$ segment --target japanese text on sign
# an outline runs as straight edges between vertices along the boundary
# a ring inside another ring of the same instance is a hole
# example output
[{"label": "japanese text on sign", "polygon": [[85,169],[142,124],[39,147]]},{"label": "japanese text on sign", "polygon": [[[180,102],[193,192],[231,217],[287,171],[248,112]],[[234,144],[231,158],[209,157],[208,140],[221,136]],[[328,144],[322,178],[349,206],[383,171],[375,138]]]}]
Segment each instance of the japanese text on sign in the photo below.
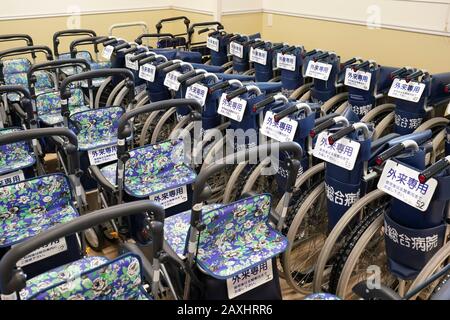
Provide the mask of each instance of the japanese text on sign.
[{"label": "japanese text on sign", "polygon": [[178,91],[180,86],[180,81],[179,83],[178,78],[181,74],[180,72],[176,71],[172,71],[168,73],[165,78],[164,85],[170,89],[175,90],[173,91]]},{"label": "japanese text on sign", "polygon": [[219,40],[216,38],[212,37],[208,37],[207,42],[207,48],[208,48],[214,51],[219,52]]},{"label": "japanese text on sign", "polygon": [[437,186],[437,181],[434,179],[429,179],[425,184],[421,184],[418,180],[419,172],[394,161],[388,160],[385,165],[382,174],[378,183],[378,189],[379,189],[396,198],[423,212],[427,210]]},{"label": "japanese text on sign", "polygon": [[231,42],[229,47],[229,51],[231,55],[235,56],[242,59],[243,57],[243,52],[244,50],[242,45],[238,43],[234,42]]},{"label": "japanese text on sign", "polygon": [[91,165],[99,165],[104,163],[111,162],[117,160],[117,146],[115,145],[111,145],[113,146],[108,146],[88,151],[88,155],[89,159]]},{"label": "japanese text on sign", "polygon": [[268,282],[273,279],[273,275],[272,264],[271,260],[268,260],[259,265],[252,268],[246,270],[230,279],[227,279],[227,283],[228,295],[229,299],[232,299],[247,292]]},{"label": "japanese text on sign", "polygon": [[138,62],[137,60],[133,62],[131,59],[134,55],[132,54],[127,54],[125,57],[125,59],[126,67],[130,69],[138,71],[137,70],[139,69]]},{"label": "japanese text on sign", "polygon": [[348,170],[353,170],[360,148],[360,144],[357,142],[349,139],[345,137],[337,141],[332,145],[329,144],[328,137],[331,135],[326,131],[319,134],[314,148],[313,155],[318,158],[336,165]]},{"label": "japanese text on sign", "polygon": [[416,103],[420,100],[425,88],[425,84],[411,81],[407,82],[403,79],[396,78],[393,82],[389,91],[388,96]]},{"label": "japanese text on sign", "polygon": [[16,265],[19,267],[27,266],[28,265],[44,259],[50,257],[67,250],[67,244],[65,238],[61,238],[36,250],[28,254],[24,257],[18,261]]},{"label": "japanese text on sign", "polygon": [[225,92],[221,97],[219,104],[218,113],[224,116],[232,119],[236,121],[241,122],[244,114],[247,103],[247,101],[239,98],[237,97],[229,101],[226,98],[227,94]]},{"label": "japanese text on sign", "polygon": [[332,65],[320,62],[315,62],[313,60],[309,61],[305,75],[313,78],[325,81],[328,81],[332,69]]},{"label": "japanese text on sign", "polygon": [[24,180],[24,175],[22,170],[21,170],[1,176],[0,177],[0,186],[6,185],[19,182],[20,181]]},{"label": "japanese text on sign", "polygon": [[196,83],[187,88],[186,94],[185,97],[189,99],[193,99],[197,100],[203,107],[205,104],[208,93],[208,88],[200,84]]},{"label": "japanese text on sign", "polygon": [[365,72],[361,70],[356,71],[356,73],[352,68],[348,68],[346,69],[345,80],[345,85],[348,86],[367,91],[369,90],[371,82],[371,73],[369,72]]},{"label": "japanese text on sign", "polygon": [[267,63],[267,51],[260,49],[255,49],[251,48],[250,51],[250,55],[249,60],[256,63],[263,65],[266,65]]},{"label": "japanese text on sign", "polygon": [[186,186],[183,186],[168,190],[155,195],[150,196],[150,200],[160,203],[164,208],[165,209],[167,209],[177,205],[186,202],[188,199],[187,188]]},{"label": "japanese text on sign", "polygon": [[156,71],[156,67],[153,65],[148,63],[143,65],[140,68],[139,76],[140,78],[149,82],[154,82],[155,78]]},{"label": "japanese text on sign", "polygon": [[287,54],[283,55],[282,53],[278,53],[277,56],[277,64],[278,68],[291,71],[295,71],[296,67],[296,56]]},{"label": "japanese text on sign", "polygon": [[293,141],[297,128],[298,122],[288,117],[286,117],[277,122],[275,121],[274,116],[274,112],[268,111],[265,116],[263,125],[261,129],[262,134],[276,140],[276,141],[283,142]]},{"label": "japanese text on sign", "polygon": [[108,60],[110,60],[113,52],[114,51],[114,47],[109,45],[109,46],[104,47],[104,48],[102,52],[102,57]]}]

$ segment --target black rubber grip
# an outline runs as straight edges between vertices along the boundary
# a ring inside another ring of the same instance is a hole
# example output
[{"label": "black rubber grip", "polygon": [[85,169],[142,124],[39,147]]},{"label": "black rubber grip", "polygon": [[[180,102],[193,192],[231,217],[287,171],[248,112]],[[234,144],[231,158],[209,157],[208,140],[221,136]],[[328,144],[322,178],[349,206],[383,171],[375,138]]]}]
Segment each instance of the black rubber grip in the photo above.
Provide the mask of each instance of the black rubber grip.
[{"label": "black rubber grip", "polygon": [[69,30],[64,30],[55,32],[53,35],[53,45],[55,57],[59,55],[59,51],[58,49],[60,42],[59,38],[61,37],[72,36],[70,37],[77,36],[85,36],[96,37],[97,35],[95,31],[88,29],[67,29]]},{"label": "black rubber grip", "polygon": [[186,86],[188,87],[192,85],[205,79],[205,75],[206,74],[202,73],[188,79],[187,80],[185,83]]},{"label": "black rubber grip", "polygon": [[430,179],[444,170],[450,166],[450,162],[445,158],[443,158],[429,167],[427,168],[419,174],[419,180],[422,184],[426,182]]},{"label": "black rubber grip", "polygon": [[[136,52],[136,51],[140,49],[136,46],[132,46],[128,49],[123,51],[123,54],[126,55]],[[133,62],[136,60],[132,61]]]},{"label": "black rubber grip", "polygon": [[353,67],[353,70],[356,71],[360,70],[364,68],[365,68],[370,65],[370,62],[367,60]]},{"label": "black rubber grip", "polygon": [[218,83],[214,85],[209,88],[209,93],[212,93],[218,90],[224,89],[230,86],[229,81],[225,81]]},{"label": "black rubber grip", "polygon": [[341,69],[343,69],[343,68],[352,64],[353,64],[358,61],[355,57],[352,58],[342,63],[341,64]]},{"label": "black rubber grip", "polygon": [[406,67],[405,67],[398,69],[392,72],[391,72],[390,76],[392,80],[393,79],[397,77],[402,75],[403,74],[408,71]]},{"label": "black rubber grip", "polygon": [[156,55],[152,55],[142,59],[142,60],[139,61],[139,66],[155,61],[157,59]]},{"label": "black rubber grip", "polygon": [[313,55],[317,53],[317,50],[315,49],[312,50],[307,52],[303,55],[306,57]]},{"label": "black rubber grip", "polygon": [[120,44],[116,46],[115,45],[114,51],[116,52],[123,49],[128,48],[131,46],[128,42],[125,42]]},{"label": "black rubber grip", "polygon": [[144,33],[137,37],[135,40],[136,43],[142,45],[143,42],[142,39],[147,38],[157,38],[166,37],[175,38],[175,36],[173,34],[169,33]]},{"label": "black rubber grip", "polygon": [[263,108],[268,105],[274,102],[275,100],[274,96],[277,94],[275,93],[268,95],[266,98],[257,103],[253,105],[253,112],[255,112],[262,108]]},{"label": "black rubber grip", "polygon": [[29,46],[13,48],[8,49],[0,52],[0,58],[13,55],[26,54],[30,54],[34,55],[38,52],[42,52],[46,54],[47,61],[48,60],[52,60],[53,58],[52,50],[47,46],[39,45],[32,45],[34,46]]},{"label": "black rubber grip", "polygon": [[163,73],[168,73],[176,70],[181,67],[181,63],[179,62],[177,63],[175,63],[167,67],[162,70]]},{"label": "black rubber grip", "polygon": [[175,16],[177,17],[172,17],[163,19],[158,22],[155,26],[156,29],[159,34],[163,26],[163,23],[167,22],[171,22],[180,20],[184,20],[184,24],[185,24],[187,28],[190,24],[190,19],[185,16]]},{"label": "black rubber grip", "polygon": [[351,125],[343,128],[335,133],[329,136],[328,139],[329,144],[332,145],[337,141],[351,133],[355,131],[355,127]]},{"label": "black rubber grip", "polygon": [[155,258],[158,258],[161,252],[162,252],[164,240],[164,226],[163,222],[157,221],[151,221],[150,224],[150,230],[152,241],[153,253]]},{"label": "black rubber grip", "polygon": [[287,54],[295,50],[296,50],[297,47],[295,46],[291,46],[287,48],[286,48],[281,51],[282,54]]},{"label": "black rubber grip", "polygon": [[139,60],[139,61],[148,56],[149,56],[147,52],[145,52],[135,55],[132,57],[130,59],[131,62],[135,62],[135,61]]},{"label": "black rubber grip", "polygon": [[326,58],[330,56],[330,53],[328,52],[323,52],[318,55],[314,57],[315,62],[316,61],[319,61]]},{"label": "black rubber grip", "polygon": [[319,124],[312,129],[310,131],[310,136],[313,137],[314,137],[321,132],[335,125],[336,123],[335,119],[333,118],[331,118]]},{"label": "black rubber grip", "polygon": [[292,114],[298,111],[298,107],[295,105],[289,107],[274,115],[274,118],[275,122],[279,122],[279,121],[287,116]]},{"label": "black rubber grip", "polygon": [[248,91],[247,87],[243,86],[235,90],[228,94],[227,93],[226,99],[229,101],[247,92],[249,92]]},{"label": "black rubber grip", "polygon": [[422,70],[418,70],[406,76],[405,79],[407,81],[416,80],[416,79],[424,74]]},{"label": "black rubber grip", "polygon": [[398,144],[388,149],[377,156],[376,161],[377,165],[381,165],[382,164],[387,160],[400,154],[405,150],[405,146],[401,143]]},{"label": "black rubber grip", "polygon": [[165,62],[158,65],[156,68],[157,71],[160,71],[170,66],[175,63],[173,60],[171,60],[166,62]]},{"label": "black rubber grip", "polygon": [[196,70],[192,70],[179,76],[177,80],[182,84],[186,82],[189,79],[193,77],[197,74],[197,72]]},{"label": "black rubber grip", "polygon": [[104,40],[103,45],[106,46],[112,45],[118,42],[119,40],[115,38],[111,39],[107,41],[105,41]]},{"label": "black rubber grip", "polygon": [[284,44],[277,44],[279,45],[275,45],[269,49],[272,51],[276,51],[282,49],[284,46]]}]

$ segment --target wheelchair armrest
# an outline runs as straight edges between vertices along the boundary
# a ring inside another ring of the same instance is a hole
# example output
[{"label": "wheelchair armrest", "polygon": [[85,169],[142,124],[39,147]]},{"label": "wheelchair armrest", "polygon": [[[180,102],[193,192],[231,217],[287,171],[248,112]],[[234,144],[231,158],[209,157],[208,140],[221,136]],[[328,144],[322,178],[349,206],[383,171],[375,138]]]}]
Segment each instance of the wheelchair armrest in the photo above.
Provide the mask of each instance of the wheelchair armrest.
[{"label": "wheelchair armrest", "polygon": [[92,166],[89,166],[88,171],[91,177],[96,180],[101,187],[105,189],[109,192],[113,193],[116,191],[116,187],[109,182],[102,173],[98,166],[94,165],[90,165]]},{"label": "wheelchair armrest", "polygon": [[353,287],[353,292],[365,300],[403,300],[396,292],[389,288],[382,285],[379,289],[376,288],[372,289],[368,289],[366,281],[362,281]]},{"label": "wheelchair armrest", "polygon": [[26,120],[27,118],[27,113],[23,110],[19,104],[14,103],[13,105],[12,103],[13,108],[16,113],[22,120]]}]

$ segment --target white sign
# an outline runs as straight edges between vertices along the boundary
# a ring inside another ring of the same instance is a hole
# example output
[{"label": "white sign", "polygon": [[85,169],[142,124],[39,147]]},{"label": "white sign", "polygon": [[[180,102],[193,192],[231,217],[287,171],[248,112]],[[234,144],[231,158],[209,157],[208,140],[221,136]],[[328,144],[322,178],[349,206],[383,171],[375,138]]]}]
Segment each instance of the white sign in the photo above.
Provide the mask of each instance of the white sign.
[{"label": "white sign", "polygon": [[212,37],[208,37],[207,42],[207,48],[208,48],[214,51],[219,52],[219,40],[216,38]]},{"label": "white sign", "polygon": [[155,66],[152,64],[149,63],[142,65],[140,68],[139,76],[140,78],[149,82],[154,82],[155,78],[156,70],[156,66]]},{"label": "white sign", "polygon": [[388,160],[386,163],[379,181],[377,187],[381,190],[403,202],[423,212],[427,210],[437,186],[437,181],[434,179],[429,179],[425,184],[421,184],[418,179],[419,172],[403,165],[392,160]]},{"label": "white sign", "polygon": [[105,47],[104,48],[102,52],[102,57],[108,60],[110,60],[112,55],[114,51],[114,47],[110,45],[109,45]]},{"label": "white sign", "polygon": [[298,122],[288,117],[285,117],[278,122],[275,121],[274,116],[274,112],[268,111],[265,116],[263,125],[261,129],[262,134],[276,140],[280,142],[286,142],[293,141],[296,131],[298,124]]},{"label": "white sign", "polygon": [[150,201],[154,201],[159,203],[166,209],[170,208],[182,203],[186,202],[188,199],[187,189],[186,185],[180,187],[165,191],[149,197]]},{"label": "white sign", "polygon": [[345,137],[337,141],[332,145],[329,144],[328,138],[331,134],[326,131],[320,133],[317,139],[316,144],[313,151],[313,155],[318,158],[331,163],[348,170],[353,170],[359,151],[360,147],[359,143]]},{"label": "white sign", "polygon": [[187,88],[186,95],[184,96],[188,99],[193,99],[197,100],[203,107],[205,104],[208,93],[208,88],[200,84],[196,83]]},{"label": "white sign", "polygon": [[247,103],[247,101],[237,97],[229,101],[226,98],[227,94],[223,93],[220,100],[219,104],[218,113],[224,116],[232,119],[236,121],[241,122],[244,114]]},{"label": "white sign", "polygon": [[65,251],[67,250],[67,244],[65,238],[61,238],[56,240],[30,253],[21,259],[16,263],[17,267],[23,267],[39,261]]},{"label": "white sign", "polygon": [[102,147],[97,149],[91,150],[88,151],[88,155],[89,159],[91,165],[99,165],[104,163],[111,162],[117,160],[117,147],[116,145],[112,145],[110,146]]},{"label": "white sign", "polygon": [[295,71],[296,67],[296,56],[287,54],[278,53],[277,56],[277,64],[278,68],[290,71]]},{"label": "white sign", "polygon": [[305,75],[313,78],[321,80],[326,81],[328,80],[332,69],[332,65],[320,62],[315,62],[312,60],[310,60]]},{"label": "white sign", "polygon": [[369,72],[365,72],[361,70],[356,71],[356,73],[352,68],[348,68],[346,69],[345,80],[345,85],[348,86],[367,91],[370,89],[371,79],[371,73]]},{"label": "white sign", "polygon": [[0,177],[0,186],[16,183],[25,179],[24,176],[23,171],[21,170],[14,172],[1,176]]},{"label": "white sign", "polygon": [[180,72],[176,71],[172,71],[168,73],[165,78],[164,85],[170,89],[176,91],[178,91],[180,86],[180,81],[179,83],[178,78],[181,74]]},{"label": "white sign", "polygon": [[245,271],[238,275],[226,280],[227,284],[228,295],[229,299],[232,299],[243,294],[260,286],[272,280],[273,276],[272,261],[268,259],[267,261],[259,265],[249,269]]},{"label": "white sign", "polygon": [[243,54],[244,50],[243,45],[240,44],[236,42],[231,42],[230,44],[230,48],[229,50],[231,55],[233,55],[239,58],[243,59]]},{"label": "white sign", "polygon": [[389,91],[388,96],[412,102],[416,103],[420,100],[425,88],[425,84],[411,81],[406,83],[406,80],[396,78],[393,82]]},{"label": "white sign", "polygon": [[135,56],[132,54],[127,54],[125,57],[125,59],[126,67],[130,69],[138,71],[137,70],[139,69],[138,62],[136,59],[133,63],[131,60],[132,56],[133,57]]},{"label": "white sign", "polygon": [[260,49],[255,49],[251,48],[250,50],[250,54],[249,59],[251,61],[262,65],[266,65],[267,63],[267,51]]},{"label": "white sign", "polygon": [[137,96],[137,95],[147,89],[145,88],[147,87],[145,83],[143,84],[142,84],[138,86],[135,87],[135,96]]}]

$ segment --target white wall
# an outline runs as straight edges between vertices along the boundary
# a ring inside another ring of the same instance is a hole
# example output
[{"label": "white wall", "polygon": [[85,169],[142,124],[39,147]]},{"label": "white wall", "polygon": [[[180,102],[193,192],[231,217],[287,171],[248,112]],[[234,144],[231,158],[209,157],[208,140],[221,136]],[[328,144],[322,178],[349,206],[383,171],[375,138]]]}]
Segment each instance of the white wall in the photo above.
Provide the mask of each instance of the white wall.
[{"label": "white wall", "polygon": [[84,13],[111,12],[116,12],[131,11],[147,9],[159,9],[161,8],[170,9],[172,0],[56,0],[40,0],[36,1],[24,0],[7,0],[2,2],[2,8],[0,11],[0,19],[12,19],[41,16],[54,16],[69,15],[74,12]]},{"label": "white wall", "polygon": [[450,36],[450,0],[324,0],[306,1],[302,0],[298,1],[282,0],[263,0],[263,10],[268,13],[278,13],[309,18],[329,20],[333,21],[366,25],[380,24],[380,27],[444,35]]}]

